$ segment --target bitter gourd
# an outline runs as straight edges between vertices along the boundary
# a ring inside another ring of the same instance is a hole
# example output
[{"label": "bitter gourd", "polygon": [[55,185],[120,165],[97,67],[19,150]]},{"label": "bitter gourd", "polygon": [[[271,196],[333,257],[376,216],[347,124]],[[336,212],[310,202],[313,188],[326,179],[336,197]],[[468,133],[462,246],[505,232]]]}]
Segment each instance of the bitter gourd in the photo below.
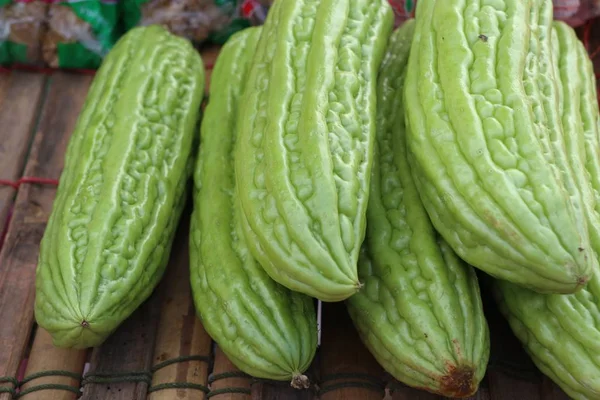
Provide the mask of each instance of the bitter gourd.
[{"label": "bitter gourd", "polygon": [[587,211],[594,200],[588,179],[577,179],[582,160],[572,160],[566,148],[557,97],[559,90],[552,59],[552,2],[548,0],[511,0],[483,2],[476,0],[423,0],[418,3],[416,31],[410,57],[405,89],[408,127],[409,160],[422,200],[435,227],[461,258],[491,275],[543,293],[573,293],[585,285],[598,263],[591,245]]},{"label": "bitter gourd", "polygon": [[67,149],[64,167],[47,227],[42,238],[36,280],[35,314],[38,324],[49,332],[56,346],[81,348],[99,345],[149,296],[160,279],[167,263],[176,227],[185,202],[188,182],[193,170],[193,148],[197,140],[198,126],[205,79],[202,59],[189,42],[173,35],[158,26],[134,28],[124,36],[108,54],[93,80]]},{"label": "bitter gourd", "polygon": [[288,290],[271,279],[249,252],[242,229],[241,211],[237,200],[233,152],[237,137],[238,113],[240,97],[262,27],[252,27],[239,32],[232,36],[221,50],[211,76],[210,99],[205,111],[201,127],[201,143],[195,174],[194,210],[192,215],[190,235],[190,270],[194,301],[205,328],[232,362],[243,371],[256,377],[280,380],[291,379],[294,386],[304,386],[308,380],[302,374],[309,366],[316,351],[317,336],[316,317],[313,300],[308,296]]},{"label": "bitter gourd", "polygon": [[403,88],[410,46],[414,30],[414,20],[409,20],[392,34],[387,54],[380,69],[377,90],[377,130],[367,215],[367,235],[359,263],[359,276],[365,287],[346,301],[348,309],[362,340],[382,366],[396,378],[408,385],[449,397],[465,397],[474,394],[485,373],[489,354],[489,333],[482,306],[477,278],[474,269],[460,260],[443,240],[439,240],[420,199],[411,174],[406,156]]},{"label": "bitter gourd", "polygon": [[[506,282],[498,281],[494,283],[494,290],[501,310],[508,320],[511,327],[540,370],[561,387],[571,398],[585,400],[600,399],[600,274],[594,273],[589,283],[578,293],[567,295],[546,295],[537,293]],[[572,153],[578,153],[584,148],[586,153],[586,165],[598,196],[598,133],[599,115],[593,67],[587,52],[571,27],[561,22],[554,22],[555,67],[560,71],[562,94],[560,98],[561,114],[564,125],[569,131]]]},{"label": "bitter gourd", "polygon": [[[576,177],[580,182],[591,181],[591,200],[585,203],[585,210],[588,216],[591,242],[597,258],[600,254],[600,155],[598,151],[600,147],[599,108],[596,90],[596,81],[592,63],[586,50],[573,28],[561,21],[555,21],[553,25],[554,63],[559,86],[559,106],[562,123],[565,133],[565,142],[573,168],[576,172]],[[583,189],[588,187],[580,183]]]},{"label": "bitter gourd", "polygon": [[359,249],[365,235],[365,220],[374,133],[376,75],[393,25],[393,12],[386,0],[275,0],[266,20],[243,95],[239,139],[236,145],[235,165],[240,203],[251,232],[247,236],[250,249],[270,276],[286,287],[326,301],[340,301],[355,293],[360,286],[356,272]]},{"label": "bitter gourd", "polygon": [[586,287],[576,293],[567,295],[553,294],[541,294],[508,282],[499,280],[494,283],[494,291],[501,311],[508,321],[513,332],[522,343],[525,349],[541,372],[548,376],[572,398],[579,400],[591,400],[600,398],[600,276],[594,274]]}]

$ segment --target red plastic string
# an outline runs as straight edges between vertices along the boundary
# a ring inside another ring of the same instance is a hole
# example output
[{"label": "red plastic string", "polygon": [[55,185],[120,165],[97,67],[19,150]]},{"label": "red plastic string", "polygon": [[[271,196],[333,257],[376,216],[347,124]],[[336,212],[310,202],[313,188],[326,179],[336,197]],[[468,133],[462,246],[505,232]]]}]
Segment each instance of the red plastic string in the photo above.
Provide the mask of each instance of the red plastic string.
[{"label": "red plastic string", "polygon": [[16,181],[0,179],[0,186],[9,186],[17,190],[18,190],[21,185],[27,183],[57,186],[59,181],[56,179],[45,178],[35,177],[23,177]]},{"label": "red plastic string", "polygon": [[25,376],[26,368],[28,364],[28,358],[24,358],[21,362],[18,369],[17,376],[18,377],[16,377],[19,382],[23,380]]},{"label": "red plastic string", "polygon": [[[17,191],[22,184],[37,184],[46,185],[57,186],[59,182],[57,179],[44,178],[36,177],[23,177],[16,181],[0,179],[0,186],[7,186],[11,187]],[[0,251],[4,244],[13,213],[13,208],[11,207],[8,212],[7,218],[4,226],[0,235]]]}]

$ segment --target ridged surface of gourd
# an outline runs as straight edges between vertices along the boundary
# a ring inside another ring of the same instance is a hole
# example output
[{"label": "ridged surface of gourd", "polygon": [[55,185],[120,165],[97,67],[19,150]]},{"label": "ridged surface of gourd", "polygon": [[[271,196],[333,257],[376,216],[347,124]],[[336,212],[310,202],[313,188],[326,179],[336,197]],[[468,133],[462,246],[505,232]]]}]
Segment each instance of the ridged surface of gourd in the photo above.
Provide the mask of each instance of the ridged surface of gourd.
[{"label": "ridged surface of gourd", "polygon": [[548,0],[511,0],[482,2],[478,0],[423,0],[418,3],[416,32],[409,63],[406,85],[409,159],[421,198],[436,228],[461,258],[492,275],[543,293],[572,293],[583,287],[598,264],[590,243],[587,211],[594,202],[589,181],[576,178],[582,167],[581,160],[570,159],[561,122],[558,97],[560,90],[552,59],[552,2]]},{"label": "ridged surface of gourd", "polygon": [[404,118],[403,89],[410,46],[414,30],[414,20],[409,20],[393,34],[379,74],[377,92],[377,129],[367,217],[367,235],[359,263],[359,276],[365,287],[346,301],[349,312],[363,341],[381,365],[397,379],[408,385],[450,397],[466,397],[476,392],[485,372],[489,355],[489,333],[482,306],[477,278],[473,269],[460,260],[443,240],[439,240],[420,199],[411,174],[406,156],[406,138]]},{"label": "ridged surface of gourd", "polygon": [[246,29],[232,36],[221,50],[211,77],[210,99],[206,108],[201,128],[201,144],[195,175],[194,211],[192,216],[190,236],[190,266],[192,287],[195,305],[207,331],[233,363],[243,371],[256,377],[280,380],[292,380],[295,386],[302,386],[307,379],[301,374],[308,368],[315,354],[317,339],[316,316],[312,299],[305,295],[288,290],[271,279],[249,252],[242,230],[241,211],[237,200],[233,152],[237,136],[238,112],[240,95],[247,78],[247,72],[261,32],[260,27]]},{"label": "ridged surface of gourd", "polygon": [[241,206],[248,223],[248,243],[252,252],[272,278],[286,287],[326,301],[344,300],[359,288],[356,266],[360,245],[364,237],[366,209],[374,132],[376,74],[393,24],[393,14],[387,0],[275,0],[265,23],[243,96],[235,167]]},{"label": "ridged surface of gourd", "polygon": [[154,26],[134,29],[127,33],[107,56],[93,81],[66,152],[65,163],[53,208],[41,243],[36,282],[35,314],[38,324],[50,332],[56,346],[81,348],[99,345],[149,296],[160,279],[167,263],[175,230],[185,202],[188,181],[193,169],[193,149],[197,140],[197,127],[204,87],[204,68],[201,58],[189,42],[170,34],[162,28]]},{"label": "ridged surface of gourd", "polygon": [[572,398],[578,400],[594,400],[600,397],[600,277],[596,273],[586,286],[575,294],[565,295],[551,294],[541,294],[504,281],[495,281],[495,290],[500,309],[507,319],[513,331],[541,372],[548,376]]},{"label": "ridged surface of gourd", "polygon": [[559,104],[569,158],[575,168],[579,168],[576,177],[582,182],[580,186],[588,188],[582,184],[587,181],[591,182],[591,194],[593,201],[586,202],[586,211],[589,217],[590,238],[597,257],[600,256],[600,146],[599,111],[596,88],[596,81],[592,63],[589,59],[589,55],[573,28],[560,20],[553,23],[554,62],[557,74],[560,78],[558,82],[561,92],[559,99]]},{"label": "ridged surface of gourd", "polygon": [[[588,400],[600,398],[600,275],[596,272],[586,287],[577,293],[569,295],[543,295],[500,280],[495,283],[495,293],[503,313],[507,318],[515,334],[522,342],[538,368],[555,382],[573,399]],[[580,152],[585,148],[587,169],[594,185],[595,195],[598,196],[598,105],[593,68],[587,52],[571,27],[561,22],[554,22],[555,64],[561,75],[561,113],[565,129],[569,131],[571,143],[569,148]]]}]

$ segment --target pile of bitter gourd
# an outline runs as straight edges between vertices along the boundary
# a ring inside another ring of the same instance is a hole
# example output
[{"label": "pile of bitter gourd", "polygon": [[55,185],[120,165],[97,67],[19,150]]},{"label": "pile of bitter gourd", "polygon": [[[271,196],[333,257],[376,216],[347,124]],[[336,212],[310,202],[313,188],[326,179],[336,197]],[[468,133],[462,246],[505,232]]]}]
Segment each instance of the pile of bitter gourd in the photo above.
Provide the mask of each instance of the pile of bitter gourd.
[{"label": "pile of bitter gourd", "polygon": [[345,301],[361,338],[382,366],[401,382],[447,396],[464,397],[476,393],[489,359],[489,335],[474,267],[490,276],[492,290],[508,322],[539,368],[575,399],[600,399],[600,159],[599,114],[594,74],[588,55],[570,26],[553,21],[552,0],[419,0],[416,17],[393,31],[393,13],[386,0],[275,0],[264,26],[248,28],[232,36],[222,49],[213,70],[207,107],[200,111],[205,79],[202,60],[191,44],[157,26],[136,28],[121,39],[105,60],[94,81],[70,143],[54,206],[41,246],[37,279],[36,318],[60,347],[98,346],[149,296],[163,274],[191,180],[194,186],[190,236],[190,273],[195,305],[207,331],[238,368],[256,377],[289,381],[297,388],[310,385],[304,373],[317,351],[317,330],[314,301]]}]

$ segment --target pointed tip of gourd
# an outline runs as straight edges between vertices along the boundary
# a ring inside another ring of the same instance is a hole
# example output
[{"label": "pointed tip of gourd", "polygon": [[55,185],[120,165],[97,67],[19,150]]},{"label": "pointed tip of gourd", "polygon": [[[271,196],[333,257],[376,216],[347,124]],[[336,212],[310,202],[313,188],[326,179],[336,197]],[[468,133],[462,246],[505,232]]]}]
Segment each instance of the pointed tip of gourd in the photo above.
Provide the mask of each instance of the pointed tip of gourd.
[{"label": "pointed tip of gourd", "polygon": [[475,369],[471,366],[457,366],[455,367],[450,367],[447,374],[442,378],[441,385],[442,392],[444,396],[459,398],[463,398],[471,396],[478,390],[478,383],[475,377]]},{"label": "pointed tip of gourd", "polygon": [[293,388],[298,389],[308,389],[310,386],[310,382],[307,376],[299,373],[295,373],[293,376],[290,384]]}]

